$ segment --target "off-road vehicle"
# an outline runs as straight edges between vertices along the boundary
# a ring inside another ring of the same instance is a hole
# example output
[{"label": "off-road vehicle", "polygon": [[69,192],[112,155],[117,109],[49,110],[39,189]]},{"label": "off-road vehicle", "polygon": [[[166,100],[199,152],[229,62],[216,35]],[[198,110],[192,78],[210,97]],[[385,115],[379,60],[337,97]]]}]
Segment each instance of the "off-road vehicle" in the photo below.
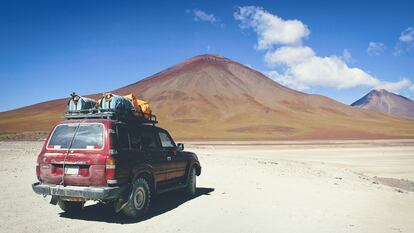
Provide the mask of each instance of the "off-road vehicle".
[{"label": "off-road vehicle", "polygon": [[115,113],[107,112],[106,113],[80,114],[67,114],[65,120],[55,125],[48,137],[37,159],[36,172],[38,181],[31,186],[36,194],[51,195],[51,204],[57,204],[65,211],[77,211],[82,209],[85,202],[89,200],[99,201],[113,205],[116,212],[121,211],[128,217],[137,218],[144,216],[148,209],[153,195],[176,189],[182,189],[189,195],[196,195],[196,178],[201,172],[201,166],[195,153],[183,151],[185,146],[180,143],[176,144],[170,135],[166,130],[155,126],[156,120],[120,118]]}]

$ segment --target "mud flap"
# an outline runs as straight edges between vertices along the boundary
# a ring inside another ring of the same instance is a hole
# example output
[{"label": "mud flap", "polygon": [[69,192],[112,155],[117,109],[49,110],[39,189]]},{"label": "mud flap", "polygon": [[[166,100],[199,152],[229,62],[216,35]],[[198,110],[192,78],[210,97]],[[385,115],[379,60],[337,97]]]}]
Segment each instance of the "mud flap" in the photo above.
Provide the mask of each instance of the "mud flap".
[{"label": "mud flap", "polygon": [[133,193],[132,192],[131,190],[127,189],[122,193],[121,197],[114,201],[114,209],[116,213],[120,212],[128,203],[132,198]]},{"label": "mud flap", "polygon": [[124,198],[120,198],[115,201],[114,202],[114,211],[117,213],[121,211],[125,206],[125,204],[128,202],[123,199]]}]

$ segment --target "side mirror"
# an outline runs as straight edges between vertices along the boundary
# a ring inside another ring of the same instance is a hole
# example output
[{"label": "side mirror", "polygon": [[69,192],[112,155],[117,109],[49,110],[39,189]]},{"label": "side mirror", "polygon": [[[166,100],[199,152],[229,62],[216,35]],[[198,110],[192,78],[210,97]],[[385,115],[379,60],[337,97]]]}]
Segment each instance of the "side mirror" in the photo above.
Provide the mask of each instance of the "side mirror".
[{"label": "side mirror", "polygon": [[184,149],[184,144],[180,143],[178,143],[177,146],[178,151],[183,151]]}]

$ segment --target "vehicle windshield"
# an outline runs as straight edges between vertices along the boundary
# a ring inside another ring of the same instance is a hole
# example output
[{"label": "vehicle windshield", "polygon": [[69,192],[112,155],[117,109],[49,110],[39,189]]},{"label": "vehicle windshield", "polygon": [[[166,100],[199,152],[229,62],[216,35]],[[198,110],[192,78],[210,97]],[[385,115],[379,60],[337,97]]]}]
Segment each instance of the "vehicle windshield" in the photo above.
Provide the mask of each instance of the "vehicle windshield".
[{"label": "vehicle windshield", "polygon": [[[49,149],[68,149],[70,145],[73,137],[73,142],[70,149],[101,149],[103,145],[103,124],[61,124],[63,125],[58,125],[55,129],[47,147]],[[80,127],[77,129],[78,125]],[[76,135],[74,134],[76,130]]]}]

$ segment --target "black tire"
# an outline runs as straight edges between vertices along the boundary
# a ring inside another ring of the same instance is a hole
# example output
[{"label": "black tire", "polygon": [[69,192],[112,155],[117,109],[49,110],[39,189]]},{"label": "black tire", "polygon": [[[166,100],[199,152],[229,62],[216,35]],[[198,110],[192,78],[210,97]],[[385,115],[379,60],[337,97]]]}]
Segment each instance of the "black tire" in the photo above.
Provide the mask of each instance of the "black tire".
[{"label": "black tire", "polygon": [[196,193],[196,171],[195,167],[192,167],[190,171],[189,178],[187,185],[186,189],[185,187],[186,194],[190,196],[194,196]]},{"label": "black tire", "polygon": [[59,207],[64,211],[70,213],[78,212],[82,210],[84,203],[85,202],[77,202],[67,201],[59,200],[58,203]]},{"label": "black tire", "polygon": [[129,199],[126,205],[122,209],[123,214],[129,218],[138,219],[144,217],[147,212],[149,208],[150,201],[151,195],[150,188],[147,181],[143,178],[138,178],[133,184],[131,192],[129,196]]}]

